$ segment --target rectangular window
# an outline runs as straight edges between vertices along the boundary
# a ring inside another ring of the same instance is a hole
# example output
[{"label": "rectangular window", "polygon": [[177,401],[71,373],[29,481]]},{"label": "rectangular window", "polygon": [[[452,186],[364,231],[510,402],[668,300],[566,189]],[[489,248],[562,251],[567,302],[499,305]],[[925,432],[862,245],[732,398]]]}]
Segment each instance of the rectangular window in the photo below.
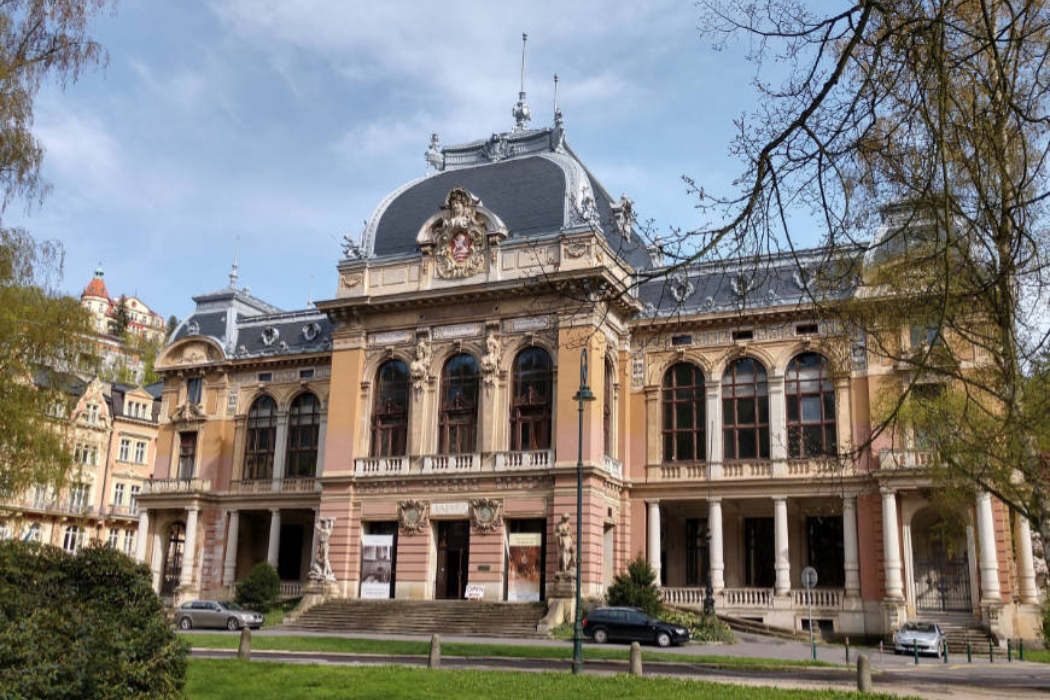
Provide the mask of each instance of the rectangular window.
[{"label": "rectangular window", "polygon": [[801,324],[796,326],[796,335],[802,336],[803,335],[814,335],[818,333],[818,324]]},{"label": "rectangular window", "polygon": [[748,340],[753,340],[753,330],[749,329],[744,330],[737,330],[732,332],[732,339],[734,342]]},{"label": "rectangular window", "polygon": [[195,377],[187,379],[187,402],[192,405],[198,405],[201,403],[202,395],[202,387],[203,379],[200,377]]},{"label": "rectangular window", "polygon": [[693,341],[692,336],[688,335],[680,335],[676,336],[673,336],[670,343],[674,346],[691,345]]},{"label": "rectangular window", "polygon": [[131,556],[133,551],[135,539],[135,532],[127,529],[124,533],[124,541],[123,550],[126,555]]},{"label": "rectangular window", "polygon": [[107,546],[111,548],[116,549],[118,544],[119,531],[115,529],[111,529],[108,534],[107,539]]},{"label": "rectangular window", "polygon": [[131,514],[137,514],[138,507],[137,500],[140,490],[140,485],[132,485],[130,488],[129,509]]},{"label": "rectangular window", "polygon": [[138,441],[135,446],[135,456],[134,461],[138,464],[145,464],[146,460],[145,456],[147,443],[146,442]]},{"label": "rectangular window", "polygon": [[85,418],[88,423],[92,424],[96,424],[99,419],[99,406],[96,404],[88,404],[87,408],[87,412]]},{"label": "rectangular window", "polygon": [[113,505],[117,506],[121,506],[124,504],[125,484],[121,483],[116,483],[114,486]]},{"label": "rectangular window", "polygon": [[85,508],[89,500],[90,486],[86,484],[75,484],[70,487],[70,504],[73,509],[77,510]]},{"label": "rectangular window", "polygon": [[258,381],[263,382],[268,382],[272,381],[272,373],[268,372],[263,373],[258,373]]},{"label": "rectangular window", "polygon": [[299,379],[309,379],[314,377],[314,369],[303,369],[299,371]]},{"label": "rectangular window", "polygon": [[194,476],[197,436],[197,432],[181,432],[180,436],[179,459],[179,466],[178,479],[190,479]]},{"label": "rectangular window", "polygon": [[118,453],[118,461],[127,462],[130,456],[130,449],[131,441],[127,438],[121,438]]}]

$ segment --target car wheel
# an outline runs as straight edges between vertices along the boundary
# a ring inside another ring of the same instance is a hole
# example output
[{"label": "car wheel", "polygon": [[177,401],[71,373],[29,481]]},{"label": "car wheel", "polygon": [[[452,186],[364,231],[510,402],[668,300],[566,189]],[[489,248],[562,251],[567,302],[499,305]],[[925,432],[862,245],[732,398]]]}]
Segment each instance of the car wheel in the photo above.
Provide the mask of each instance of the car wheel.
[{"label": "car wheel", "polygon": [[233,631],[238,630],[240,626],[236,618],[231,617],[227,621],[226,626],[228,630]]},{"label": "car wheel", "polygon": [[179,621],[179,625],[180,629],[185,630],[190,630],[192,627],[192,620],[188,617],[182,617]]},{"label": "car wheel", "polygon": [[670,635],[666,632],[659,632],[656,637],[656,644],[660,647],[667,647],[671,645],[671,639]]},{"label": "car wheel", "polygon": [[593,636],[594,641],[599,644],[605,644],[608,640],[608,635],[606,629],[599,628],[594,631]]}]

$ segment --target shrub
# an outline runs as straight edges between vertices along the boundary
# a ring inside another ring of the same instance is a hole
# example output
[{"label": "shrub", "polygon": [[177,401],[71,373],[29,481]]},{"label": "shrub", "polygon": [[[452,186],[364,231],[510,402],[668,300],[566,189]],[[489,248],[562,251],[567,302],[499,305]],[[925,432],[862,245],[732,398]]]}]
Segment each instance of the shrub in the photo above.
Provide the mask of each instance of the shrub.
[{"label": "shrub", "polygon": [[275,603],[280,591],[280,580],[277,571],[265,561],[255,565],[249,575],[237,584],[236,591],[236,602],[243,607],[261,612],[267,612]]},{"label": "shrub", "polygon": [[1041,607],[1042,625],[1042,634],[1044,645],[1050,650],[1050,596],[1043,603]]},{"label": "shrub", "polygon": [[688,627],[690,631],[690,638],[697,641],[734,643],[736,640],[729,626],[714,615],[706,615],[694,612],[666,609],[659,615],[660,619],[671,624]]},{"label": "shrub", "polygon": [[161,602],[152,589],[150,570],[116,550],[92,545],[71,556],[55,546],[9,540],[0,542],[0,688],[2,697],[63,698],[181,697],[185,680],[187,645],[177,637],[165,618]]},{"label": "shrub", "polygon": [[627,574],[617,574],[613,583],[606,591],[606,600],[610,606],[622,606],[639,608],[648,614],[654,616],[658,615],[663,608],[662,600],[655,581],[655,572],[643,556],[639,554],[628,566]]}]

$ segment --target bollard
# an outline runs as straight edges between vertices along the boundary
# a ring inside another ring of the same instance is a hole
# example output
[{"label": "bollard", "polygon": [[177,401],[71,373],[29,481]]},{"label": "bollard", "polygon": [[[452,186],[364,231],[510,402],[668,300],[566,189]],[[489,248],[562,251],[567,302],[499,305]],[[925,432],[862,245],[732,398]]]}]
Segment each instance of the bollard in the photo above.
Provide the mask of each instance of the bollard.
[{"label": "bollard", "polygon": [[967,640],[966,649],[967,659],[967,663],[972,663],[972,652],[971,643]]},{"label": "bollard", "polygon": [[1024,648],[1023,639],[1019,639],[1018,648],[1018,661],[1024,661]]},{"label": "bollard", "polygon": [[880,664],[882,659],[884,650],[884,643],[881,639],[879,643]]},{"label": "bollard", "polygon": [[428,663],[428,668],[435,669],[439,669],[441,664],[441,647],[440,636],[437,634],[432,634]]},{"label": "bollard", "polygon": [[870,664],[868,658],[865,654],[859,654],[857,658],[857,688],[859,692],[864,693],[872,692],[872,682]]},{"label": "bollard", "polygon": [[1013,661],[1012,660],[1012,650],[1011,641],[1008,637],[1007,642],[1007,657],[1008,663]]},{"label": "bollard", "polygon": [[642,653],[641,648],[639,643],[636,641],[631,643],[630,652],[630,660],[629,671],[631,675],[643,676]]},{"label": "bollard", "polygon": [[919,657],[918,650],[917,641],[913,641],[913,645],[914,661],[915,665],[919,665]]},{"label": "bollard", "polygon": [[989,642],[989,661],[990,663],[994,663],[994,648],[993,643],[990,639]]},{"label": "bollard", "polygon": [[949,649],[947,640],[943,640],[943,660],[944,664],[949,664]]},{"label": "bollard", "polygon": [[250,658],[251,636],[250,630],[246,625],[241,631],[237,655],[239,659],[248,661]]},{"label": "bollard", "polygon": [[845,638],[845,660],[848,665],[850,662],[850,647],[849,638],[847,635]]}]

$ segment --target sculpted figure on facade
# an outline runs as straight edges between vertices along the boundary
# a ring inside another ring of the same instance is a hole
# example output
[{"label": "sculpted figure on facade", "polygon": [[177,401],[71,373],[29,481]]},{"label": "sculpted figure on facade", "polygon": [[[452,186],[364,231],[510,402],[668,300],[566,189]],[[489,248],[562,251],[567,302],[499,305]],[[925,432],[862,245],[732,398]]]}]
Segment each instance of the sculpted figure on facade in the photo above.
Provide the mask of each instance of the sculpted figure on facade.
[{"label": "sculpted figure on facade", "polygon": [[331,565],[329,557],[330,548],[329,541],[335,522],[335,518],[318,519],[315,528],[317,535],[317,548],[312,566],[308,576],[310,581],[331,582],[336,580]]},{"label": "sculpted figure on facade", "polygon": [[494,385],[499,372],[499,363],[502,351],[502,344],[495,330],[490,330],[486,338],[486,354],[482,357],[481,366],[484,381],[486,385]]},{"label": "sculpted figure on facade", "polygon": [[556,528],[556,536],[558,547],[558,575],[571,575],[574,570],[577,554],[571,527],[570,522],[570,515],[564,512]]},{"label": "sculpted figure on facade", "polygon": [[422,391],[429,374],[429,368],[432,358],[432,351],[429,339],[426,335],[420,335],[417,341],[416,354],[415,358],[410,365],[410,373],[412,378],[413,386],[416,391]]}]

